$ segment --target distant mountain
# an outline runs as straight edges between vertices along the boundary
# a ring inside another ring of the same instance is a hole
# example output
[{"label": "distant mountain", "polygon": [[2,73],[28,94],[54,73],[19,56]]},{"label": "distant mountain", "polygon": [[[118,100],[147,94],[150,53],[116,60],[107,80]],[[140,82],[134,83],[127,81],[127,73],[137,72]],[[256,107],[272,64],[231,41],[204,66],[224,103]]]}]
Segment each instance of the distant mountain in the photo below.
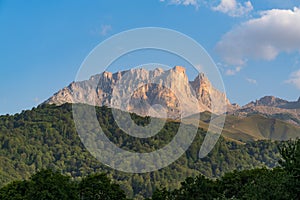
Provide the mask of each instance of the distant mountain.
[{"label": "distant mountain", "polygon": [[254,101],[253,101],[238,109],[234,110],[228,113],[242,118],[248,116],[254,115],[255,114],[259,114],[269,118],[279,119],[284,121],[295,125],[300,126],[300,99],[299,97],[298,101],[289,102],[289,101],[274,97],[275,96],[265,96],[258,100]]},{"label": "distant mountain", "polygon": [[298,101],[288,102],[290,101],[285,100],[272,96],[265,96],[260,99],[255,101],[256,102],[251,102],[243,107],[263,106],[274,107],[285,109],[300,109],[300,99],[299,97]]},{"label": "distant mountain", "polygon": [[[142,68],[125,71],[121,71],[116,73],[106,72],[92,76],[89,80],[78,82],[73,82],[68,86],[59,91],[45,102],[47,104],[53,104],[60,105],[66,103],[84,103],[99,106],[106,106],[132,112],[142,116],[147,116],[159,117],[166,116],[162,113],[167,113],[167,118],[180,118],[180,116],[186,116],[205,111],[214,111],[214,113],[222,113],[226,111],[225,107],[231,111],[236,107],[231,105],[225,94],[215,89],[205,75],[201,72],[194,80],[189,81],[184,67],[176,66],[174,68],[165,71],[157,67],[155,70],[147,70]],[[148,109],[155,104],[162,105],[156,109]]]}]

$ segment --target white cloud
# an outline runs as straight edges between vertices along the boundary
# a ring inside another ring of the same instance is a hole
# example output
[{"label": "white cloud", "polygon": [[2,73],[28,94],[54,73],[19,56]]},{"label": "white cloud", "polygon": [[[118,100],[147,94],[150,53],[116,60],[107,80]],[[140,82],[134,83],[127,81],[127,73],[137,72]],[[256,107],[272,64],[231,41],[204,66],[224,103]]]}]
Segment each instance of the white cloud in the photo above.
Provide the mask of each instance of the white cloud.
[{"label": "white cloud", "polygon": [[246,78],[246,81],[252,84],[257,84],[257,80],[249,78]]},{"label": "white cloud", "polygon": [[112,26],[110,25],[101,25],[101,28],[100,33],[102,36],[106,36],[108,33],[109,32],[112,30]]},{"label": "white cloud", "polygon": [[296,8],[292,10],[284,10],[276,9],[265,11],[260,13],[260,18],[252,19],[244,23],[225,34],[215,47],[227,64],[240,66],[246,63],[248,59],[256,59],[271,60],[275,59],[280,52],[285,52],[300,51],[300,9]]},{"label": "white cloud", "polygon": [[212,7],[212,10],[217,11],[228,14],[230,16],[235,17],[245,15],[252,11],[253,9],[252,3],[250,1],[244,2],[244,4],[241,3],[236,1],[237,0],[221,0],[220,4],[218,6],[214,7]]},{"label": "white cloud", "polygon": [[[188,6],[190,5],[196,7],[198,10],[199,5],[199,1],[197,0],[168,0],[169,5],[170,4],[177,5],[181,5]],[[165,0],[160,0],[160,2],[165,2]]]},{"label": "white cloud", "polygon": [[230,76],[234,75],[240,71],[241,69],[241,67],[236,67],[233,69],[227,69],[225,73],[225,74]]},{"label": "white cloud", "polygon": [[245,2],[241,3],[236,0],[218,0],[218,3],[216,7],[216,1],[206,0],[158,0],[161,2],[167,2],[168,4],[175,5],[193,6],[197,9],[201,6],[199,5],[203,5],[214,11],[216,11],[221,12],[230,15],[228,16],[236,17],[248,14],[249,12],[253,10],[252,2],[243,0]]},{"label": "white cloud", "polygon": [[291,74],[289,79],[284,82],[291,84],[295,86],[299,89],[300,89],[300,68],[299,70],[294,72]]}]

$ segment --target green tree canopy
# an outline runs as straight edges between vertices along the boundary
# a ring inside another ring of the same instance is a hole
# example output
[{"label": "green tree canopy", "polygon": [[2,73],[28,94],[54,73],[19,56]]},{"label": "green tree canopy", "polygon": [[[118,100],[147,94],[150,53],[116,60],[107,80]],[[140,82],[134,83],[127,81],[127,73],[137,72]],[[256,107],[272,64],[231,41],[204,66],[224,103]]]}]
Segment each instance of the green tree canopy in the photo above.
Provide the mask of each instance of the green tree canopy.
[{"label": "green tree canopy", "polygon": [[111,183],[111,181],[106,175],[102,173],[103,174],[98,174],[88,175],[87,177],[83,178],[81,182],[79,184],[79,193],[80,199],[91,200],[122,200],[126,199],[126,197],[125,193],[120,187],[118,184]]}]

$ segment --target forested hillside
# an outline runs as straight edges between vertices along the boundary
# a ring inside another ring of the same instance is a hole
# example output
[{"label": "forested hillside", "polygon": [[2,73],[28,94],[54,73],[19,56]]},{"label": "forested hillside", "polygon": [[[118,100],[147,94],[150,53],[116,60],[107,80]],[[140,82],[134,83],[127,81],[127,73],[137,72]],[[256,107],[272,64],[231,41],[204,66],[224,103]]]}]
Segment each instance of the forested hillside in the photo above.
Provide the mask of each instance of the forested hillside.
[{"label": "forested hillside", "polygon": [[[98,172],[106,172],[113,179],[115,183],[119,183],[126,193],[128,197],[150,197],[155,187],[163,186],[173,189],[180,187],[180,182],[189,176],[195,176],[201,174],[211,178],[219,177],[225,173],[235,169],[239,170],[265,166],[272,167],[278,165],[279,152],[277,146],[280,142],[263,141],[249,142],[245,144],[241,144],[231,141],[226,140],[221,137],[211,153],[206,157],[200,160],[198,158],[198,154],[205,132],[199,128],[198,134],[193,143],[186,153],[179,159],[168,167],[154,172],[142,174],[129,174],[115,171],[103,165],[90,155],[81,142],[77,134],[72,117],[72,107],[69,103],[58,107],[51,105],[43,105],[15,115],[0,116],[0,187],[14,180],[26,179],[39,170],[47,168],[59,171],[76,179],[91,173]],[[107,136],[116,144],[120,147],[128,150],[142,152],[149,152],[161,147],[170,141],[176,132],[180,122],[171,121],[167,122],[162,130],[155,136],[141,141],[122,132],[115,123],[109,108],[105,107],[100,107],[96,109],[99,122]],[[143,118],[132,114],[132,118],[138,123],[147,123],[148,118]]]},{"label": "forested hillside", "polygon": [[[300,183],[299,179],[300,171],[300,140],[291,140],[278,146],[281,156],[279,162],[280,166],[272,169],[260,168],[255,169],[230,172],[215,180],[201,175],[186,178],[181,184],[180,189],[171,190],[162,186],[155,188],[153,195],[148,199],[157,200],[190,200],[223,199],[244,199],[291,200],[300,198]],[[104,174],[94,173],[77,180],[53,170],[42,170],[32,176],[27,180],[19,181],[15,181],[1,188],[0,189],[0,199],[5,200],[39,200],[43,199],[50,200],[77,200],[81,199],[98,200],[124,200],[128,199],[125,194],[118,184],[112,183],[110,179]]]},{"label": "forested hillside", "polygon": [[165,188],[156,189],[152,197],[153,200],[185,200],[214,199],[248,199],[259,200],[263,199],[268,200],[295,200],[300,198],[300,139],[292,140],[278,146],[282,158],[279,161],[280,166],[272,169],[262,168],[258,168],[250,170],[243,170],[241,171],[235,170],[224,175],[216,180],[212,180],[202,175],[195,177],[190,177],[181,183],[181,187],[172,191]]}]

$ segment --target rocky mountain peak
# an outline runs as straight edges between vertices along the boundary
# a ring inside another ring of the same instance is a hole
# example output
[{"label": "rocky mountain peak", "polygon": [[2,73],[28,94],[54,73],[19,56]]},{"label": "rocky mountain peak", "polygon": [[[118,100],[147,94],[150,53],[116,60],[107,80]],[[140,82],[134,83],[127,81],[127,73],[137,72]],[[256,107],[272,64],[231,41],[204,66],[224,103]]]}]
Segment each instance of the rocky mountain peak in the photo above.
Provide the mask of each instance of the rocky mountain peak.
[{"label": "rocky mountain peak", "polygon": [[272,96],[265,96],[260,99],[255,101],[256,102],[251,102],[253,105],[258,106],[277,106],[275,107],[281,106],[287,103],[288,103],[288,101]]},{"label": "rocky mountain peak", "polygon": [[184,67],[180,66],[175,66],[173,69],[174,71],[178,73],[182,73],[185,74],[186,70]]},{"label": "rocky mountain peak", "polygon": [[[85,103],[100,106],[105,105],[111,107],[136,113],[140,115],[148,115],[158,117],[153,113],[149,113],[149,108],[153,105],[157,104],[162,105],[168,114],[167,116],[171,118],[177,118],[181,116],[185,116],[204,111],[212,111],[215,113],[221,113],[227,111],[224,107],[224,101],[229,107],[231,105],[225,94],[215,89],[205,75],[201,72],[191,83],[188,79],[185,68],[181,66],[176,66],[169,70],[164,70],[160,68],[149,70],[142,68],[132,69],[125,71],[120,71],[115,73],[105,72],[92,76],[89,80],[72,83],[55,94],[44,103],[59,105],[65,103]],[[217,102],[223,102],[222,106],[214,106],[213,99]],[[128,101],[128,93],[131,97]]]},{"label": "rocky mountain peak", "polygon": [[202,89],[209,90],[211,86],[211,82],[209,80],[205,75],[204,73],[199,73],[191,83],[194,88],[199,88],[201,87]]},{"label": "rocky mountain peak", "polygon": [[106,72],[106,71],[102,73],[103,77],[107,79],[112,79],[112,73],[110,72]]},{"label": "rocky mountain peak", "polygon": [[[203,73],[199,73],[195,78],[194,80],[190,82],[190,84],[194,90],[196,94],[198,101],[205,105],[211,110],[220,110],[218,111],[224,110],[225,113],[227,109],[230,111],[240,106],[236,105],[232,105],[228,99],[227,99],[226,95],[213,87],[207,76]],[[223,106],[226,105],[226,108]],[[215,106],[214,108],[211,106]]]}]

